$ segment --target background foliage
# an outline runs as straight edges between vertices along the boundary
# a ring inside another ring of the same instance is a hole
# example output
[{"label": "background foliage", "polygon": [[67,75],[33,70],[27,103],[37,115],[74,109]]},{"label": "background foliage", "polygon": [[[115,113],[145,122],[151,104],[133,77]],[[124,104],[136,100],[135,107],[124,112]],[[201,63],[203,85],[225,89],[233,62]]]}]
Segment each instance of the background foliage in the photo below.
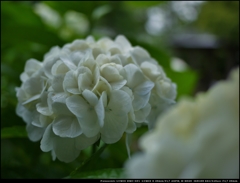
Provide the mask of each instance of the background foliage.
[{"label": "background foliage", "polygon": [[[97,39],[104,36],[108,36],[112,38],[119,34],[123,34],[129,39],[133,46],[139,45],[145,48],[163,67],[167,74],[178,86],[178,93],[177,100],[184,95],[194,96],[196,92],[208,90],[209,86],[218,80],[227,78],[228,71],[239,64],[239,1],[203,2],[191,5],[184,2],[179,6],[170,1],[155,1],[151,2],[145,1],[82,1],[66,2],[42,1],[34,2],[28,1],[15,2],[1,1],[1,178],[114,178],[121,177],[124,163],[128,157],[125,142],[125,136],[117,143],[103,147],[101,143],[98,151],[93,155],[95,149],[90,147],[82,152],[76,161],[67,164],[59,161],[52,161],[50,153],[45,153],[40,150],[39,142],[33,143],[27,137],[23,120],[16,115],[15,110],[17,102],[15,88],[21,85],[19,77],[24,68],[25,62],[30,58],[35,58],[42,61],[44,54],[53,46],[57,45],[61,46],[76,39],[84,38],[91,34]],[[137,141],[139,137],[147,131],[147,127],[142,127],[133,134],[130,148],[132,153],[139,151]],[[183,71],[176,71],[172,65],[172,57],[180,57],[189,67]],[[215,36],[208,39],[203,44],[198,40],[199,34],[211,33]],[[195,11],[196,19],[191,19],[184,10],[184,6]],[[192,39],[187,39],[185,35],[194,35]],[[206,44],[213,38],[214,44]],[[189,42],[196,43],[189,46]],[[163,21],[160,16],[165,17]],[[103,152],[101,148],[105,148]]]}]

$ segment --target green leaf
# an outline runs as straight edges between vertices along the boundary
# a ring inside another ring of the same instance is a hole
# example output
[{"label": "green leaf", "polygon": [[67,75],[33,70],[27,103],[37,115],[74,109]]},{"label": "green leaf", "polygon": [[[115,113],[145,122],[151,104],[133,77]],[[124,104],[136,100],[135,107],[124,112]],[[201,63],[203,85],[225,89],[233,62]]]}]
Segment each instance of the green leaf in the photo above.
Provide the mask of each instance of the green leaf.
[{"label": "green leaf", "polygon": [[104,150],[108,145],[107,144],[103,144],[105,145],[101,145],[103,146],[101,147],[88,159],[82,163],[82,165],[72,172],[71,171],[70,177],[73,177],[78,174],[83,172],[84,171],[88,171],[93,169],[94,165],[97,161],[98,158]]},{"label": "green leaf", "polygon": [[177,84],[177,98],[178,100],[181,96],[188,95],[193,95],[194,89],[197,83],[198,77],[198,73],[192,70],[188,70],[184,72],[177,72],[167,68],[164,68],[164,70],[169,78],[174,82]]},{"label": "green leaf", "polygon": [[147,8],[160,5],[161,4],[167,1],[124,1],[124,5],[130,9],[139,8]]},{"label": "green leaf", "polygon": [[111,6],[110,6],[106,4],[106,5],[101,6],[96,8],[92,13],[92,15],[93,19],[97,20],[101,18],[112,10]]},{"label": "green leaf", "polygon": [[15,126],[11,127],[8,127],[1,129],[1,139],[9,138],[13,138],[28,137],[27,135],[26,128],[25,126]]},{"label": "green leaf", "polygon": [[69,178],[74,178],[72,179],[79,178],[89,178],[93,179],[91,178],[98,179],[111,179],[124,178],[124,169],[120,168],[116,168],[118,169],[103,169],[99,170],[91,171],[80,172]]}]

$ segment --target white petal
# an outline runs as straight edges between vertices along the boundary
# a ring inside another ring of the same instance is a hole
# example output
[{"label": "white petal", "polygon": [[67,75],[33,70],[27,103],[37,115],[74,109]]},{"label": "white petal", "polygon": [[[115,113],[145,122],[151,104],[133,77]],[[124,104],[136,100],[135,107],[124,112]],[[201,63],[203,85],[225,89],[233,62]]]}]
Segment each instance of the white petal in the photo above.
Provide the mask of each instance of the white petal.
[{"label": "white petal", "polygon": [[80,150],[76,149],[75,144],[76,142],[75,138],[65,138],[57,137],[57,135],[55,139],[54,137],[53,148],[53,149],[55,153],[57,158],[61,161],[68,163],[74,160],[79,156],[80,152]]},{"label": "white petal", "polygon": [[121,81],[111,82],[110,85],[111,85],[113,90],[118,90],[122,88],[127,82],[126,80],[119,80]]},{"label": "white petal", "polygon": [[111,55],[110,62],[110,63],[114,63],[117,64],[122,65],[121,59],[120,59],[118,55],[113,55],[112,57]]},{"label": "white petal", "polygon": [[128,123],[127,127],[125,131],[127,133],[133,133],[136,129],[137,127],[135,123],[132,119],[130,113],[128,116]]},{"label": "white petal", "polygon": [[75,146],[78,150],[82,150],[88,147],[93,144],[98,140],[100,136],[99,134],[93,137],[87,138],[89,137],[87,137],[83,134],[75,138]]},{"label": "white petal", "polygon": [[140,66],[142,62],[143,63],[145,61],[147,61],[151,59],[149,53],[147,51],[140,47],[136,46],[131,52],[131,55],[133,59],[135,62],[136,63]]},{"label": "white petal", "polygon": [[90,72],[86,72],[81,74],[79,74],[78,79],[78,86],[80,91],[82,91],[86,89],[87,89],[91,90],[92,88],[92,81],[93,79],[91,71],[88,69]]},{"label": "white petal", "polygon": [[21,104],[23,104],[24,105],[36,100],[40,99],[40,94],[38,94],[30,98]]},{"label": "white petal", "polygon": [[102,66],[102,65],[110,62],[108,57],[107,56],[103,54],[99,54],[96,59],[96,63],[100,66]]},{"label": "white petal", "polygon": [[53,102],[52,107],[53,112],[58,115],[61,115],[72,116],[72,114],[68,108],[65,103],[57,102]]},{"label": "white petal", "polygon": [[26,128],[28,135],[28,136],[30,140],[35,142],[36,141],[40,140],[45,130],[45,128],[40,128],[35,126],[30,123],[26,126]]},{"label": "white petal", "polygon": [[146,81],[144,82],[139,85],[134,89],[134,93],[140,95],[145,95],[149,93],[152,89],[154,87],[154,83],[150,81]]},{"label": "white petal", "polygon": [[76,117],[72,117],[61,115],[60,115],[56,117],[53,122],[53,132],[57,135],[61,137],[66,137],[73,138],[78,136],[83,133],[82,132],[80,125]]},{"label": "white petal", "polygon": [[150,92],[145,95],[139,95],[134,93],[134,99],[132,103],[134,110],[136,111],[144,107],[145,107],[149,100],[151,94]]},{"label": "white petal", "polygon": [[51,79],[53,77],[52,72],[52,66],[56,63],[57,59],[53,57],[49,57],[45,59],[44,62],[43,69],[46,76]]},{"label": "white petal", "polygon": [[41,113],[37,119],[35,118],[33,119],[32,124],[33,125],[37,127],[46,128],[51,122],[52,124],[53,119],[51,117],[42,115]]},{"label": "white petal", "polygon": [[151,110],[151,105],[148,103],[145,107],[137,111],[135,111],[135,121],[138,122],[145,122],[146,120],[146,118],[149,114]]},{"label": "white petal", "polygon": [[41,93],[44,88],[44,82],[41,77],[39,77],[35,76],[37,77],[32,77],[27,80],[27,81],[23,83],[22,88],[27,93],[31,96],[33,96]]},{"label": "white petal", "polygon": [[105,114],[104,125],[102,129],[101,130],[101,138],[105,143],[110,144],[117,142],[122,136],[127,127],[128,122],[128,118],[127,114],[123,115],[116,115],[112,112],[110,111],[106,111]]},{"label": "white petal", "polygon": [[52,115],[53,111],[52,113],[52,109],[53,108],[49,107],[49,101],[48,103],[49,98],[48,100],[49,93],[45,92],[43,92],[41,96],[41,102],[37,104],[36,103],[36,108],[38,112],[44,115],[48,116]]},{"label": "white petal", "polygon": [[62,74],[61,75],[57,75],[53,77],[52,86],[53,90],[56,92],[63,92],[64,91],[63,88],[63,84],[64,76],[66,75]]},{"label": "white petal", "polygon": [[100,80],[96,86],[95,84],[95,87],[91,90],[93,91],[100,94],[105,91],[111,91],[112,89],[111,85],[110,85],[106,79],[100,76]]},{"label": "white petal", "polygon": [[88,110],[89,106],[89,105],[82,97],[77,95],[75,95],[68,97],[66,100],[66,104],[69,110],[78,117],[80,117],[81,118],[84,113]]},{"label": "white petal", "polygon": [[96,95],[91,91],[86,89],[87,90],[84,90],[82,94],[83,96],[91,106],[95,106],[98,102],[98,99]]},{"label": "white petal", "polygon": [[74,71],[71,71],[67,72],[64,78],[63,82],[63,86],[64,90],[69,92],[70,93],[75,94],[79,94],[81,93],[78,88],[78,84],[77,79],[75,75]]},{"label": "white petal", "polygon": [[123,115],[128,113],[131,109],[131,99],[129,95],[125,92],[121,90],[112,90],[110,96],[110,102],[109,100],[108,108],[114,112],[116,114],[123,114]]},{"label": "white petal", "polygon": [[70,96],[66,93],[64,92],[60,92],[62,93],[52,93],[50,94],[52,95],[48,96],[52,98],[47,101],[50,103],[56,102],[65,103],[66,102],[66,98]]},{"label": "white petal", "polygon": [[46,127],[48,128],[46,128],[41,141],[40,143],[40,147],[42,151],[47,152],[52,150],[53,148],[53,141],[56,135],[52,132],[52,124],[51,124]]},{"label": "white petal", "polygon": [[93,79],[94,85],[97,85],[100,79],[100,71],[98,66],[96,64],[95,70],[94,68]]},{"label": "white petal", "polygon": [[136,65],[132,64],[129,64],[124,67],[126,74],[127,85],[132,89],[134,88],[144,81],[144,77],[142,73],[138,67]]},{"label": "white petal", "polygon": [[115,41],[119,46],[120,44],[120,46],[124,51],[128,51],[132,48],[131,43],[127,40],[125,36],[121,35],[118,35],[115,40]]},{"label": "white petal", "polygon": [[73,62],[70,57],[69,53],[65,52],[62,52],[60,56],[60,58],[64,63],[70,70],[75,70],[77,67]]},{"label": "white petal", "polygon": [[78,118],[78,120],[81,126],[83,132],[85,136],[90,137],[92,137],[98,134],[100,130],[100,126],[99,124],[97,115],[94,109],[89,108],[87,111],[81,114],[82,116]]},{"label": "white petal", "polygon": [[105,114],[104,103],[106,106],[107,99],[106,92],[103,92],[96,106],[95,105],[95,109],[98,119],[98,120],[100,127],[103,127],[104,123],[104,118]]},{"label": "white petal", "polygon": [[51,71],[53,75],[62,74],[64,74],[69,71],[69,68],[60,60],[58,60],[52,67]]},{"label": "white petal", "polygon": [[49,110],[49,107],[48,106],[44,106],[40,103],[39,102],[36,106],[37,111],[42,114],[48,116],[52,115],[53,112]]}]

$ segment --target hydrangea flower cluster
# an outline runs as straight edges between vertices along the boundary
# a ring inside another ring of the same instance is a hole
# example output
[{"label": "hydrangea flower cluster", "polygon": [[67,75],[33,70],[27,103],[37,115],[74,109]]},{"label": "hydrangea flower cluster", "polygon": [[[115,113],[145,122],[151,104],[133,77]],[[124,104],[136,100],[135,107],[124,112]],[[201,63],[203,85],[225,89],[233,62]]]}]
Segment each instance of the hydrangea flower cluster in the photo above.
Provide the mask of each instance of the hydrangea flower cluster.
[{"label": "hydrangea flower cluster", "polygon": [[174,106],[161,116],[157,120],[156,128],[142,137],[139,142],[141,148],[143,152],[135,155],[125,163],[127,178],[156,178],[165,179],[169,178],[186,179],[211,179],[216,178],[220,179],[239,178],[239,67],[231,72],[230,78],[225,81],[221,81],[215,84],[208,92],[199,94],[194,100],[187,98],[181,100]]},{"label": "hydrangea flower cluster", "polygon": [[22,83],[21,87],[16,88],[17,96],[19,102],[17,108],[17,114],[23,118],[27,125],[26,127],[30,140],[35,141],[41,140],[41,149],[45,152],[51,151],[53,157],[65,162],[71,162],[78,156],[81,150],[93,144],[99,139],[108,144],[117,142],[122,136],[124,132],[128,133],[132,133],[137,129],[137,124],[149,124],[149,126],[153,126],[154,121],[161,111],[173,103],[176,96],[176,85],[168,78],[159,64],[142,48],[137,46],[133,48],[124,36],[120,35],[114,41],[109,38],[102,38],[96,41],[90,36],[84,40],[76,40],[69,44],[65,45],[61,48],[57,46],[52,48],[44,57],[43,63],[33,59],[27,61],[23,72],[20,77]]}]

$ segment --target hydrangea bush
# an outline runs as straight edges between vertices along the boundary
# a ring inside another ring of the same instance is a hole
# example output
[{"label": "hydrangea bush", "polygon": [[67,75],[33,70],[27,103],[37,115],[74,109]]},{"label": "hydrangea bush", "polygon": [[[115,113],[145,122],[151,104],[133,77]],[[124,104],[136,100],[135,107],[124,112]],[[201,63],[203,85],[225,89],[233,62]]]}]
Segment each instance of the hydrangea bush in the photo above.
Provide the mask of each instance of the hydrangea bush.
[{"label": "hydrangea bush", "polygon": [[128,178],[158,178],[162,179],[171,178],[185,179],[188,178],[192,179],[201,178],[239,178],[239,67],[231,72],[229,80],[221,81],[214,85],[208,92],[199,94],[195,99],[185,98],[181,100],[174,106],[158,118],[155,129],[141,137],[139,144],[143,152],[133,155],[132,159],[128,160],[125,165]]},{"label": "hydrangea bush", "polygon": [[84,40],[76,40],[71,43],[65,45],[61,48],[57,46],[52,48],[44,57],[43,62],[33,59],[29,59],[26,63],[24,70],[20,77],[22,85],[16,89],[18,101],[17,109],[17,113],[26,123],[26,127],[30,140],[35,141],[41,140],[41,150],[45,152],[51,151],[53,159],[57,158],[62,161],[66,162],[70,162],[77,158],[81,150],[93,144],[100,139],[105,143],[109,144],[117,142],[122,136],[124,132],[129,133],[133,133],[140,124],[147,124],[151,129],[157,117],[162,111],[175,102],[176,92],[176,85],[167,77],[162,68],[148,53],[148,52],[139,46],[133,47],[125,37],[120,35],[114,40],[107,38],[102,38],[96,41],[90,36]]}]

